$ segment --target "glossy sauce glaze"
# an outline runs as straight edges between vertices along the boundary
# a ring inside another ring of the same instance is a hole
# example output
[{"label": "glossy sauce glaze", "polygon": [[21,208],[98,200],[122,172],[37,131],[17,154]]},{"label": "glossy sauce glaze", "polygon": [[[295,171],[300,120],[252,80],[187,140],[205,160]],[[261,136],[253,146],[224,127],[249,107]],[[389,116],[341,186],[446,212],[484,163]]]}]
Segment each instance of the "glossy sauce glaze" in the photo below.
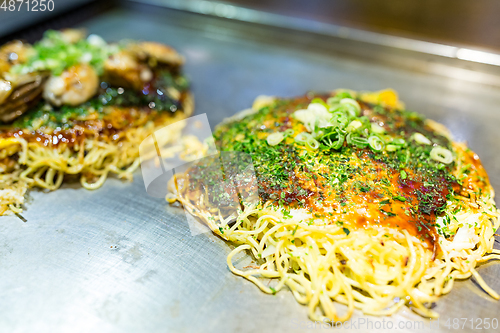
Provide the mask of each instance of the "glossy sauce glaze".
[{"label": "glossy sauce glaze", "polygon": [[173,78],[168,72],[160,78],[155,78],[151,83],[147,83],[142,91],[138,92],[122,88],[110,88],[106,82],[101,83],[98,95],[90,101],[77,107],[66,107],[51,109],[45,109],[45,103],[41,102],[35,109],[29,112],[11,124],[0,124],[0,138],[22,138],[30,142],[35,142],[46,147],[57,147],[62,144],[69,147],[81,144],[85,138],[97,137],[106,142],[115,142],[123,138],[127,129],[143,126],[147,121],[153,121],[156,125],[164,122],[166,118],[172,117],[173,111],[182,110],[188,95],[187,86],[174,85],[178,95],[174,98],[167,95],[167,90],[173,88],[172,82]]},{"label": "glossy sauce glaze", "polygon": [[303,208],[311,213],[311,223],[335,224],[343,226],[347,234],[350,229],[372,227],[386,227],[403,229],[422,240],[435,253],[437,249],[436,217],[442,213],[450,194],[460,191],[461,186],[451,174],[454,164],[440,165],[421,157],[429,152],[432,146],[422,148],[411,141],[412,133],[418,132],[432,140],[434,146],[438,145],[452,149],[450,141],[426,125],[424,118],[416,113],[391,109],[358,101],[362,109],[362,115],[381,126],[390,135],[404,139],[408,143],[404,151],[392,154],[375,152],[370,149],[348,146],[345,142],[339,150],[321,148],[316,150],[296,145],[292,136],[285,138],[281,144],[270,148],[265,139],[271,133],[293,129],[295,134],[305,131],[304,125],[291,116],[297,109],[305,109],[313,99],[320,98],[325,102],[330,95],[309,95],[293,99],[281,100],[238,122],[230,123],[219,128],[215,134],[219,146],[223,150],[242,151],[252,155],[259,185],[259,194],[262,202],[270,201],[285,210],[292,208]]}]

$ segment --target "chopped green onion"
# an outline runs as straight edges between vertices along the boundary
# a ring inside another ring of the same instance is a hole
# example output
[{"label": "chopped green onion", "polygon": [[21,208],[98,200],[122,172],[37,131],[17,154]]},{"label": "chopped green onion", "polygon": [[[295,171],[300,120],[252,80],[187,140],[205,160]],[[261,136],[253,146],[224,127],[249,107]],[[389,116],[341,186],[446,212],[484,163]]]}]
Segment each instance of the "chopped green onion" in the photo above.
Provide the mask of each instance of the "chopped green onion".
[{"label": "chopped green onion", "polygon": [[333,98],[329,98],[327,101],[327,103],[329,106],[328,110],[331,112],[333,112],[340,108],[339,99]]},{"label": "chopped green onion", "polygon": [[329,106],[325,101],[320,98],[315,98],[311,101],[311,105],[313,103],[317,103],[322,105],[326,107],[328,110]]},{"label": "chopped green onion", "polygon": [[319,131],[315,131],[311,133],[310,132],[311,137],[314,137],[312,138],[317,139],[323,136],[323,130],[317,130]]},{"label": "chopped green onion", "polygon": [[339,102],[339,99],[335,97],[329,97],[326,101],[326,103],[330,105],[335,104]]},{"label": "chopped green onion", "polygon": [[403,180],[407,178],[407,174],[405,170],[401,170],[400,173],[401,179],[403,179]]},{"label": "chopped green onion", "polygon": [[384,147],[384,143],[379,137],[375,136],[370,136],[368,139],[368,143],[371,148],[375,151],[382,151]]},{"label": "chopped green onion", "polygon": [[347,135],[347,142],[348,144],[352,144],[362,148],[366,147],[368,144],[368,140],[365,138],[358,136],[353,136],[352,132]]},{"label": "chopped green onion", "polygon": [[320,113],[327,114],[328,108],[324,105],[326,105],[322,100],[320,101],[324,103],[313,103],[309,104],[307,110],[314,112],[312,113],[317,113],[322,114]]},{"label": "chopped green onion", "polygon": [[293,117],[303,123],[306,128],[308,132],[312,132],[318,127],[330,127],[334,125],[328,122],[331,117],[331,114],[328,110],[323,104],[319,103],[312,103],[308,105],[307,109],[298,110],[293,113]]},{"label": "chopped green onion", "polygon": [[274,146],[279,144],[284,138],[284,137],[283,133],[279,132],[277,132],[270,134],[267,138],[267,142],[270,146]]},{"label": "chopped green onion", "polygon": [[391,144],[399,146],[404,146],[406,145],[406,141],[404,139],[400,138],[396,138],[391,141]]},{"label": "chopped green onion", "polygon": [[343,145],[345,139],[345,135],[346,134],[342,133],[338,128],[334,131],[326,134],[321,138],[321,142],[328,147],[336,150],[340,149]]},{"label": "chopped green onion", "polygon": [[346,91],[341,91],[343,92],[339,92],[333,97],[328,98],[326,102],[327,102],[328,105],[333,106],[334,106],[340,103],[341,100],[347,98],[352,98],[351,94],[350,93]]},{"label": "chopped green onion", "polygon": [[399,149],[401,147],[396,145],[390,144],[386,146],[386,150],[390,152],[393,152]]},{"label": "chopped green onion", "polygon": [[347,91],[340,91],[338,92],[337,92],[334,98],[336,98],[340,100],[346,98],[352,98],[351,94]]},{"label": "chopped green onion", "polygon": [[340,101],[340,105],[346,107],[353,116],[359,116],[360,112],[361,112],[361,108],[358,102],[355,100],[351,98],[345,98],[341,100]]},{"label": "chopped green onion", "polygon": [[406,198],[403,196],[398,196],[394,197],[394,199],[399,201],[404,202],[406,201]]},{"label": "chopped green onion", "polygon": [[346,131],[350,132],[354,131],[362,126],[362,124],[361,122],[357,120],[354,120],[347,126]]},{"label": "chopped green onion", "polygon": [[361,111],[361,108],[358,102],[355,100],[351,98],[344,98],[340,100],[340,104],[343,105],[351,105],[355,107],[358,112]]},{"label": "chopped green onion", "polygon": [[421,144],[430,145],[432,142],[425,136],[420,133],[416,132],[417,133],[414,133],[412,137],[415,141],[416,142]]},{"label": "chopped green onion", "polygon": [[343,129],[347,124],[349,120],[347,116],[344,112],[340,111],[337,111],[332,114],[331,122],[338,127]]},{"label": "chopped green onion", "polygon": [[434,160],[445,164],[450,164],[453,160],[453,156],[452,152],[447,149],[440,146],[437,146],[432,149],[430,153],[430,157]]},{"label": "chopped green onion", "polygon": [[[54,75],[58,76],[66,69],[80,63],[87,63],[93,67],[100,74],[102,74],[104,64],[106,60],[110,55],[119,51],[119,46],[108,44],[99,37],[95,35],[91,35],[86,39],[79,40],[75,43],[69,43],[59,31],[49,30],[45,32],[43,39],[33,45],[34,53],[30,55],[25,63],[16,65],[11,68],[11,72],[15,74],[25,74],[38,71],[49,71]],[[96,39],[98,39],[102,42],[95,44]]]},{"label": "chopped green onion", "polygon": [[294,141],[299,144],[305,144],[306,142],[311,136],[310,134],[305,132],[302,132],[295,136]]},{"label": "chopped green onion", "polygon": [[308,147],[314,150],[318,149],[320,144],[319,143],[317,140],[312,137],[311,137],[307,139],[306,144]]},{"label": "chopped green onion", "polygon": [[302,122],[308,131],[313,131],[315,127],[316,119],[316,115],[308,109],[303,109],[305,110],[298,110],[293,113],[293,117]]},{"label": "chopped green onion", "polygon": [[376,134],[381,134],[385,132],[385,129],[382,127],[375,123],[371,123],[371,131]]},{"label": "chopped green onion", "polygon": [[291,136],[296,132],[292,129],[288,129],[284,131],[284,135],[288,137],[289,136]]}]

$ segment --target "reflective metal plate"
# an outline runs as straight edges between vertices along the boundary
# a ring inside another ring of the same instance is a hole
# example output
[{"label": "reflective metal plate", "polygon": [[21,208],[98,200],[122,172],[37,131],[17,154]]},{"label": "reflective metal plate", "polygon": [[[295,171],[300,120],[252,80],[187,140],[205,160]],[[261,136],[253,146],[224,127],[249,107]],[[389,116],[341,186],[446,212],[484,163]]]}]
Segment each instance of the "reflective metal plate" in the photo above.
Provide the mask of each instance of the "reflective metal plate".
[{"label": "reflective metal plate", "polygon": [[[211,234],[192,236],[182,210],[147,195],[139,172],[132,184],[111,179],[101,189],[91,192],[70,184],[52,194],[33,191],[25,212],[26,224],[15,216],[0,218],[0,332],[262,332],[322,330],[307,320],[306,308],[298,304],[289,292],[283,291],[274,296],[265,295],[251,283],[230,273],[226,266],[226,256],[232,247]],[[359,60],[328,51],[324,41],[315,37],[294,41],[293,35],[281,38],[286,32],[270,29],[266,35],[255,36],[256,26],[247,24],[230,25],[195,15],[157,10],[145,12],[130,9],[111,12],[87,22],[86,28],[110,41],[123,38],[157,40],[172,45],[188,58],[185,69],[192,81],[198,113],[207,113],[212,126],[241,109],[248,108],[257,95],[295,96],[310,90],[324,91],[341,87],[359,90],[376,90],[388,87],[395,88],[410,109],[420,112],[447,125],[459,140],[466,140],[481,157],[496,189],[500,190],[500,94],[498,89],[431,74],[423,74]],[[436,310],[441,314],[439,330],[434,322],[434,332],[446,331],[446,320],[456,318],[498,318],[500,304],[485,295],[471,279],[457,284],[453,291],[438,302]],[[371,321],[375,328],[385,320],[404,327],[406,332],[428,332],[430,322],[405,309],[390,318],[367,317],[356,312],[357,330],[367,331],[368,326],[360,326],[359,320]],[[478,269],[488,284],[500,292],[500,264],[490,264]],[[471,330],[470,321],[464,329]]]}]

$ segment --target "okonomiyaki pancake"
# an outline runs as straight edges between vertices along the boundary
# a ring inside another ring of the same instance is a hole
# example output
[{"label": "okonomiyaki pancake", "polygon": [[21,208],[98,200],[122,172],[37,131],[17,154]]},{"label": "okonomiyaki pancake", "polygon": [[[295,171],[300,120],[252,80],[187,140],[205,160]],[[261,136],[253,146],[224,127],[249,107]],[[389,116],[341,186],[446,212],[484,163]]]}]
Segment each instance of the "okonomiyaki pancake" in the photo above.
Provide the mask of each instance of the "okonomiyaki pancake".
[{"label": "okonomiyaki pancake", "polygon": [[[252,108],[224,121],[215,131],[214,138],[220,153],[239,152],[250,156],[255,177],[239,177],[215,157],[193,165],[187,172],[177,175],[171,183],[170,201],[179,200],[188,212],[200,218],[216,235],[237,245],[228,257],[228,265],[232,272],[253,281],[263,292],[273,294],[284,288],[290,289],[297,301],[307,306],[311,320],[343,321],[350,318],[355,308],[371,315],[389,315],[406,305],[423,316],[434,318],[439,315],[431,306],[439,297],[452,289],[455,280],[473,276],[485,291],[496,300],[500,296],[481,279],[475,267],[488,260],[500,258],[500,251],[493,249],[494,233],[499,224],[493,189],[478,156],[463,143],[455,142],[445,127],[415,112],[407,111],[392,90],[370,93],[340,90],[326,94],[311,93],[297,98],[258,98]],[[258,264],[237,269],[231,259],[242,250],[248,252]],[[214,184],[214,173],[224,172],[219,184]]]},{"label": "okonomiyaki pancake", "polygon": [[[131,179],[133,171],[140,165],[138,147],[141,141],[156,130],[184,118],[192,113],[194,105],[187,80],[180,69],[185,59],[172,48],[159,43],[127,40],[111,44],[96,35],[88,35],[82,30],[69,29],[62,31],[47,31],[42,40],[32,45],[19,40],[0,46],[0,215],[21,212],[26,191],[32,187],[54,190],[60,187],[63,181],[78,178],[85,189],[99,188],[110,173],[125,179]],[[180,129],[172,131],[170,140],[174,140],[180,136]]]}]

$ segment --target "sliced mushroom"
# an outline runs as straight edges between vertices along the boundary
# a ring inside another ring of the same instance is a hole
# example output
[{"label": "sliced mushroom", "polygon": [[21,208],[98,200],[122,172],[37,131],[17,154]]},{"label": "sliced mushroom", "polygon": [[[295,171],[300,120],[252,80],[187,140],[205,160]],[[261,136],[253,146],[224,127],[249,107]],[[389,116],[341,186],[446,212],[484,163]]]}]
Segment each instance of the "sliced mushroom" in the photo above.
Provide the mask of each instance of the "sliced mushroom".
[{"label": "sliced mushroom", "polygon": [[5,86],[10,84],[11,90],[0,105],[0,120],[4,122],[9,122],[20,116],[32,107],[39,101],[43,91],[43,87],[48,77],[48,73],[33,73],[25,75],[18,78],[19,81],[14,82],[3,80]]},{"label": "sliced mushroom", "polygon": [[139,60],[148,62],[149,66],[154,67],[159,63],[175,66],[181,66],[184,62],[184,57],[179,54],[176,50],[166,45],[160,43],[154,42],[140,42],[138,43],[132,43],[127,46],[127,49],[135,55]]},{"label": "sliced mushroom", "polygon": [[12,92],[13,88],[11,82],[6,80],[0,79],[0,105],[2,105],[5,100],[9,97]]},{"label": "sliced mushroom", "polygon": [[34,51],[31,45],[23,42],[19,40],[15,40],[5,44],[0,47],[0,73],[8,72],[13,65],[24,63],[26,62],[28,58]]},{"label": "sliced mushroom", "polygon": [[138,90],[142,90],[145,83],[151,81],[153,78],[153,74],[150,68],[145,64],[139,62],[135,55],[128,51],[124,50],[110,56],[106,61],[104,67],[104,80],[115,86],[121,86]]}]

